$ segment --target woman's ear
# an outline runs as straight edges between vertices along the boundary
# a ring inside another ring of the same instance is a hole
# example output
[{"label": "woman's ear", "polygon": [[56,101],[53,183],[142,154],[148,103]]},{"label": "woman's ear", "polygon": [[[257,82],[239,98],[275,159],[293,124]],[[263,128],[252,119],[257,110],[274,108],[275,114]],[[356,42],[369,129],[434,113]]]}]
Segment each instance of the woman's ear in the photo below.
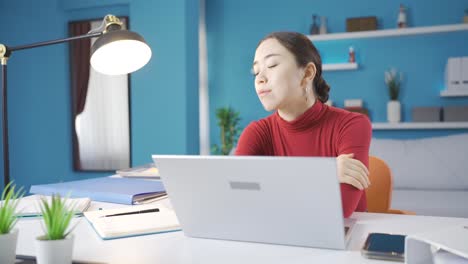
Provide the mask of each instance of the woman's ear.
[{"label": "woman's ear", "polygon": [[303,83],[301,84],[305,85],[310,82],[313,82],[314,78],[316,74],[316,67],[314,63],[311,62],[307,64],[304,69],[304,77],[302,81]]}]

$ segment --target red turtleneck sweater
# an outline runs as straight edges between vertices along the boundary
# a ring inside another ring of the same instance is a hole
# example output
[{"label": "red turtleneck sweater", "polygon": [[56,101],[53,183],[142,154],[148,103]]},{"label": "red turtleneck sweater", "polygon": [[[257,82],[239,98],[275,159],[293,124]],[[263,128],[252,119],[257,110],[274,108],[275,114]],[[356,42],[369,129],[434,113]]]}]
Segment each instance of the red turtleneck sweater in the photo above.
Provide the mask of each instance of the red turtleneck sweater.
[{"label": "red turtleneck sweater", "polygon": [[[354,158],[359,160],[368,167],[368,155],[372,131],[369,119],[364,115],[325,105],[317,100],[313,106],[295,120],[291,122],[283,120],[277,112],[263,119],[250,123],[245,129],[240,137],[236,150],[236,155],[295,156],[313,156],[336,157],[342,154],[354,153]],[[348,217],[355,211],[365,211],[367,207],[365,192],[347,184],[340,183],[344,217]]]}]

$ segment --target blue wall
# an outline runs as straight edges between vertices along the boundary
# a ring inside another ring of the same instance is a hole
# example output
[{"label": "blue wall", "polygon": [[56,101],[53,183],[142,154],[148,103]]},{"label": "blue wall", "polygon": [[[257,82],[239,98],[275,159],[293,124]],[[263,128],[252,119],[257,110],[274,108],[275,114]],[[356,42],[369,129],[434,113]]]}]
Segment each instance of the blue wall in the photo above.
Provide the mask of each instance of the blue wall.
[{"label": "blue wall", "polygon": [[[198,154],[198,121],[198,2],[189,0],[161,1],[115,0],[97,1],[48,0],[38,1],[21,0],[17,1],[0,1],[1,14],[0,19],[0,43],[12,46],[67,37],[67,22],[76,20],[100,18],[109,13],[117,15],[128,15],[130,19],[130,28],[143,36],[152,48],[153,56],[149,64],[139,71],[131,75],[131,129],[132,163],[136,165],[151,162],[151,154],[164,154],[168,153],[189,154]],[[9,120],[11,178],[27,189],[33,184],[72,180],[108,175],[110,173],[98,173],[76,172],[72,170],[71,117],[71,101],[69,75],[68,44],[58,45],[14,52],[8,64]],[[3,162],[0,167],[3,180]]]},{"label": "blue wall", "polygon": [[[67,21],[102,17],[109,13],[129,16],[131,29],[142,34],[153,49],[153,57],[149,64],[131,76],[131,101],[132,157],[134,165],[149,162],[152,153],[198,154],[198,1],[189,0],[157,1],[129,0],[106,0],[102,1],[80,0],[46,0],[40,1],[18,0],[14,1],[0,1],[0,25],[0,42],[12,46],[67,36]],[[256,96],[250,69],[256,46],[261,38],[272,31],[287,30],[307,33],[314,13],[328,17],[329,32],[345,32],[345,17],[376,15],[379,19],[380,28],[394,28],[400,1],[378,1],[362,0],[349,2],[334,0],[325,1],[297,0],[286,1],[256,0],[206,0],[207,27],[208,39],[211,143],[218,143],[218,130],[214,113],[216,108],[229,105],[241,112],[242,126],[267,115]],[[77,172],[72,171],[71,116],[68,58],[68,46],[64,44],[15,52],[9,62],[9,116],[11,175],[19,185],[26,185],[94,177],[108,174]],[[411,108],[415,106],[455,105],[468,104],[468,98],[441,99],[438,94],[443,87],[444,67],[448,56],[468,55],[466,43],[468,32],[461,32],[393,38],[350,40],[316,43],[326,62],[346,61],[348,45],[355,46],[360,67],[358,71],[325,72],[325,77],[332,87],[331,97],[339,107],[345,98],[363,98],[375,123],[385,121],[385,107],[388,99],[383,80],[383,71],[392,66],[404,71],[405,77],[401,99],[405,121],[410,121]],[[401,2],[409,7],[409,22],[411,26],[423,26],[460,23],[467,0],[437,1],[414,0]],[[461,131],[397,131],[375,132],[376,136],[401,138],[440,135]]]},{"label": "blue wall", "polygon": [[198,99],[198,16],[199,10],[198,1],[189,0],[167,1],[148,1],[134,0],[130,6],[130,18],[134,30],[140,32],[149,42],[153,50],[153,59],[141,70],[132,75],[132,152],[134,164],[148,163],[152,154],[199,154]]},{"label": "blue wall", "polygon": [[[226,105],[230,105],[240,112],[244,128],[250,122],[270,114],[263,109],[254,91],[254,80],[250,73],[251,66],[258,41],[272,31],[297,31],[308,35],[312,13],[327,17],[328,31],[332,33],[345,32],[346,17],[377,16],[380,29],[395,28],[396,21],[400,2],[408,7],[408,18],[410,26],[425,26],[461,23],[465,9],[468,5],[466,0],[445,1],[441,0],[385,1],[373,1],[369,0],[347,1],[331,0],[327,1],[309,0],[276,1],[266,0],[227,0],[223,1],[207,0],[207,21],[209,68],[210,110],[211,115],[210,130],[212,144],[218,142],[219,133],[214,114],[216,108]],[[461,32],[388,38],[344,40],[315,43],[321,53],[325,63],[347,62],[348,46],[354,46],[356,50],[356,58],[361,67],[356,71],[347,71],[325,72],[324,77],[331,86],[331,98],[336,106],[342,107],[345,99],[362,98],[370,111],[373,122],[385,122],[388,95],[384,81],[384,71],[394,66],[404,73],[405,79],[402,88],[401,100],[404,121],[411,121],[411,109],[416,106],[468,105],[468,98],[440,98],[439,93],[444,87],[444,69],[448,56],[468,56],[468,31]],[[374,136],[379,137],[407,138],[443,135],[454,133],[467,132],[467,130],[421,131],[374,131]]]}]

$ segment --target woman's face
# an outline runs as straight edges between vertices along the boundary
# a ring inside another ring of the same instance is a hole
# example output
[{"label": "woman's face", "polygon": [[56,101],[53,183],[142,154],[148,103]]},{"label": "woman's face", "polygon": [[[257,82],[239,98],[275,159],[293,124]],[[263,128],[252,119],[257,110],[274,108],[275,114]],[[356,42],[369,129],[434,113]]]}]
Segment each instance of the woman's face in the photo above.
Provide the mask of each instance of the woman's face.
[{"label": "woman's face", "polygon": [[258,47],[255,54],[253,65],[253,72],[255,76],[255,88],[258,96],[266,111],[270,111],[278,109],[286,109],[296,104],[299,100],[304,101],[304,88],[301,84],[304,77],[304,70],[297,65],[294,55],[288,50],[276,39],[271,38],[262,42]]}]

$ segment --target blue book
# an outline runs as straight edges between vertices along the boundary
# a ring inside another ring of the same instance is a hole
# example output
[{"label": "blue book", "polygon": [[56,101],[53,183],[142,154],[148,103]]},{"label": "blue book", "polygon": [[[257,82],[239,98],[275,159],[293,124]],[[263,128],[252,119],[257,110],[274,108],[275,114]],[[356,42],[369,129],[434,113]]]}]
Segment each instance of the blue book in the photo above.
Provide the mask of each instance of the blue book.
[{"label": "blue book", "polygon": [[70,197],[88,197],[95,201],[125,204],[140,204],[162,198],[166,195],[165,189],[161,181],[137,179],[105,177],[49,184],[37,185],[31,186],[30,193],[35,194],[47,195],[58,194],[62,196],[70,195]]}]

